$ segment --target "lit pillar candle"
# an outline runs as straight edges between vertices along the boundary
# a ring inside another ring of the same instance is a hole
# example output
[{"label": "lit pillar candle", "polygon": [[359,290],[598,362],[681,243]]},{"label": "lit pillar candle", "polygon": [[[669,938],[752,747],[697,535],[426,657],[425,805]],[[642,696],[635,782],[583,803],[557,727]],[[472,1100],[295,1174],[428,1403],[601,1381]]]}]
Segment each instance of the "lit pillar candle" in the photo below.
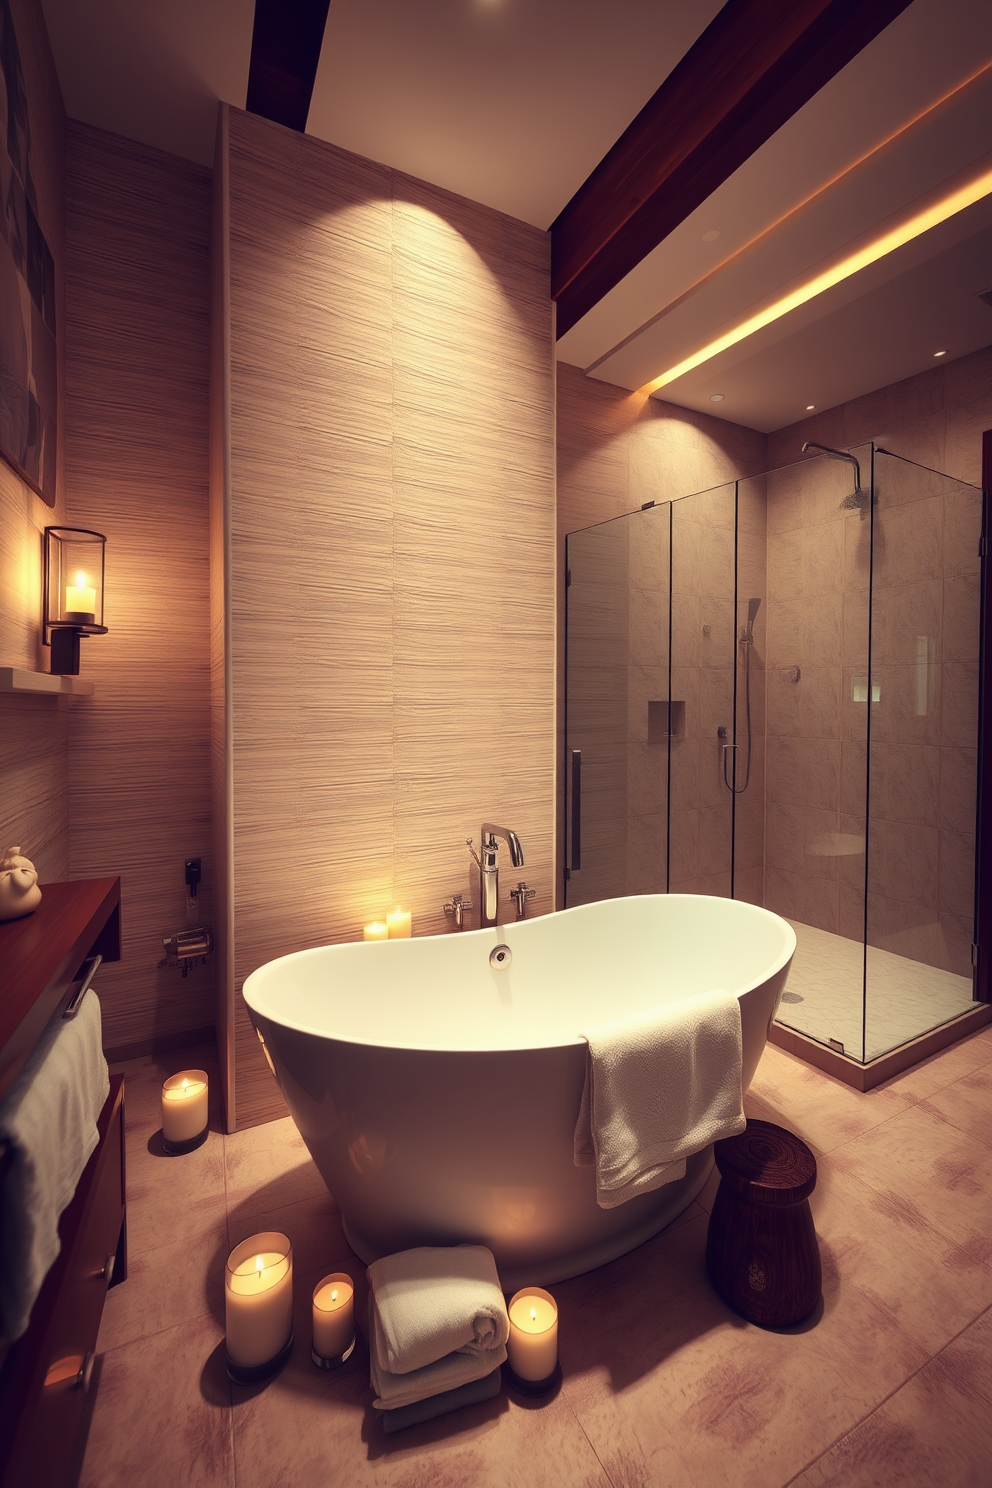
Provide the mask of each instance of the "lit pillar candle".
[{"label": "lit pillar candle", "polygon": [[412,933],[412,913],[398,906],[387,914],[388,938],[409,938]]},{"label": "lit pillar candle", "polygon": [[511,1299],[508,1310],[510,1326],[507,1348],[509,1366],[520,1379],[536,1382],[545,1380],[555,1371],[557,1364],[557,1346],[558,1312],[556,1304],[548,1292],[540,1288],[532,1287],[517,1292]]},{"label": "lit pillar candle", "polygon": [[333,1273],[323,1278],[314,1289],[312,1303],[313,1353],[323,1359],[333,1359],[345,1354],[350,1348],[355,1338],[354,1309],[354,1288],[351,1277],[344,1273]]},{"label": "lit pillar candle", "polygon": [[171,1077],[163,1084],[161,1101],[163,1138],[168,1143],[181,1144],[195,1139],[204,1132],[208,1124],[208,1077],[204,1070],[186,1070]]},{"label": "lit pillar candle", "polygon": [[364,927],[363,934],[364,941],[373,941],[386,940],[389,936],[389,928],[386,922],[374,921]]},{"label": "lit pillar candle", "polygon": [[229,1363],[242,1370],[259,1368],[274,1360],[290,1341],[293,1324],[292,1297],[292,1250],[289,1238],[279,1232],[266,1232],[251,1237],[237,1246],[228,1257],[225,1279],[226,1347]]},{"label": "lit pillar candle", "polygon": [[80,570],[75,576],[75,584],[66,587],[65,609],[66,614],[82,616],[91,622],[95,619],[96,599],[96,589],[88,584],[86,574]]}]

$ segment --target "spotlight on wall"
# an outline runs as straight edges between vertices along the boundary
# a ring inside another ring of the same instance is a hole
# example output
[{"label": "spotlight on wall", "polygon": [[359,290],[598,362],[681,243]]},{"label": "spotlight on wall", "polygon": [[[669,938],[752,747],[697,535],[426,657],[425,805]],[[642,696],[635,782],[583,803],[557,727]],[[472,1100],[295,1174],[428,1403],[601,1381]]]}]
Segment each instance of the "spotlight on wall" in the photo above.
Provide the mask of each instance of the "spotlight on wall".
[{"label": "spotlight on wall", "polygon": [[83,529],[46,527],[44,534],[43,615],[43,640],[51,649],[51,673],[57,675],[77,675],[79,671],[79,642],[81,636],[108,633],[104,624],[105,536]]}]

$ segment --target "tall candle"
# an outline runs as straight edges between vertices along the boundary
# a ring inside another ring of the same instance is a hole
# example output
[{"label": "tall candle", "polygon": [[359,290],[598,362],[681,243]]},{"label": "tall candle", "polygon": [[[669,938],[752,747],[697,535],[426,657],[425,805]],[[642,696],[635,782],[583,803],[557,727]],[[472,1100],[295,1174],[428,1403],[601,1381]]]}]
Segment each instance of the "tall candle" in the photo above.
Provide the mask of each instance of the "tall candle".
[{"label": "tall candle", "polygon": [[510,1326],[507,1348],[509,1366],[522,1379],[530,1381],[546,1380],[555,1370],[557,1362],[558,1309],[549,1292],[534,1286],[517,1292],[511,1299],[508,1310]]},{"label": "tall candle", "polygon": [[161,1102],[163,1136],[166,1141],[177,1144],[192,1140],[206,1129],[208,1122],[208,1076],[204,1070],[186,1070],[171,1077],[163,1084]]},{"label": "tall candle", "polygon": [[389,928],[386,922],[374,921],[364,926],[363,937],[365,941],[371,941],[386,940],[389,936]]},{"label": "tall candle", "polygon": [[66,586],[65,610],[66,614],[77,614],[87,616],[90,621],[94,620],[96,604],[96,589],[87,583],[87,576],[84,572],[80,571],[75,574],[75,584]]},{"label": "tall candle", "polygon": [[409,938],[412,933],[412,913],[398,906],[387,914],[388,938]]},{"label": "tall candle", "polygon": [[228,1259],[225,1278],[226,1328],[226,1348],[230,1363],[241,1369],[255,1368],[273,1360],[288,1343],[293,1327],[292,1294],[292,1250],[290,1240],[281,1232],[266,1232],[251,1237],[234,1248]]},{"label": "tall candle", "polygon": [[354,1310],[354,1288],[351,1277],[344,1273],[332,1273],[322,1279],[314,1289],[312,1303],[313,1352],[325,1359],[337,1358],[349,1349],[355,1337]]}]

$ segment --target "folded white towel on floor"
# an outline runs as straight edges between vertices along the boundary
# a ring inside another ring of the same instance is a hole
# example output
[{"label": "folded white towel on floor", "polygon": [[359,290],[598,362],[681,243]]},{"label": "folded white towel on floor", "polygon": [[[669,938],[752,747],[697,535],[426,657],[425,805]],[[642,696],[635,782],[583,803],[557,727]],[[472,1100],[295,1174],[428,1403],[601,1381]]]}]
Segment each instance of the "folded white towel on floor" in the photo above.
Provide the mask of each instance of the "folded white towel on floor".
[{"label": "folded white towel on floor", "polygon": [[409,1405],[483,1378],[499,1367],[507,1358],[505,1345],[475,1353],[453,1352],[430,1364],[408,1373],[394,1374],[383,1368],[378,1355],[373,1336],[370,1352],[370,1381],[375,1394],[374,1407],[379,1410],[389,1410]]},{"label": "folded white towel on floor", "polygon": [[[372,1309],[372,1336],[382,1369],[394,1375],[407,1375],[454,1353],[489,1356],[507,1342],[509,1321],[493,1255],[485,1246],[461,1245],[448,1247],[419,1247],[382,1258],[368,1267]],[[480,1376],[473,1374],[457,1381],[457,1385]]]},{"label": "folded white towel on floor", "polygon": [[742,1044],[740,1007],[737,995],[715,990],[587,1030],[583,1035],[588,1045],[585,1082],[574,1140],[574,1164],[595,1167],[598,1205],[608,1209],[684,1176],[685,1159],[717,1140],[743,1132],[746,1123],[742,1105]]},{"label": "folded white towel on floor", "polygon": [[0,1323],[7,1338],[13,1341],[25,1331],[36,1296],[60,1249],[58,1223],[98,1142],[97,1120],[109,1093],[109,1075],[102,1048],[101,1010],[96,994],[89,990],[72,1020],[56,1019],[44,1034],[0,1107],[0,1139],[10,1147],[10,1158],[0,1194]]}]

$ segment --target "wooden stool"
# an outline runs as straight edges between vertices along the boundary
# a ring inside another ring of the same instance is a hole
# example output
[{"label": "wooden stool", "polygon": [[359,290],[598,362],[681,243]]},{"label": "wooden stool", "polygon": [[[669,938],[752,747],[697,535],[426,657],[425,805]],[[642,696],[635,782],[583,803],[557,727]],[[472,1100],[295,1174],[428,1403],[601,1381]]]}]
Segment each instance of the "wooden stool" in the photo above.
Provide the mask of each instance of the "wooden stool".
[{"label": "wooden stool", "polygon": [[769,1122],[749,1119],[743,1134],[714,1143],[714,1156],[721,1178],[709,1223],[706,1254],[707,1270],[715,1290],[732,1309],[750,1321],[764,1327],[787,1327],[801,1322],[814,1310],[821,1296],[821,1265],[816,1237],[808,1199],[816,1184],[816,1163],[812,1152],[798,1137]]}]

